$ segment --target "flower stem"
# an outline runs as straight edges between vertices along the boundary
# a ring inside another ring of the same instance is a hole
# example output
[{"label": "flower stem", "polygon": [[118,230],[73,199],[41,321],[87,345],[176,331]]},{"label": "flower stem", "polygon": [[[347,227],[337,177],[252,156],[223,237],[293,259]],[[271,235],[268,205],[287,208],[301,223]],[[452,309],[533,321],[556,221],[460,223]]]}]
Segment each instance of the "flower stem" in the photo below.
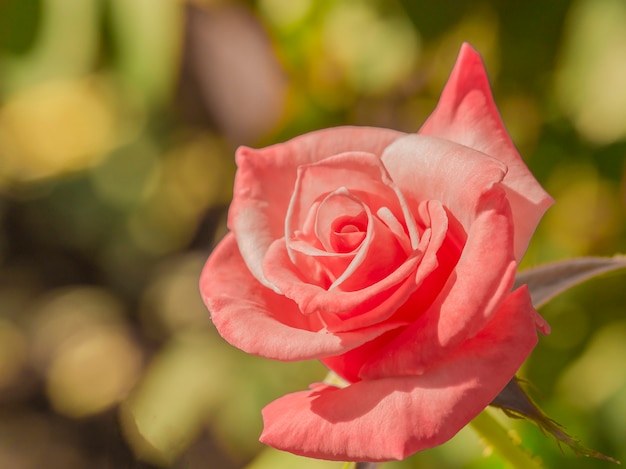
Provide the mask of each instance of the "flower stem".
[{"label": "flower stem", "polygon": [[478,415],[470,424],[486,443],[499,453],[502,458],[507,461],[512,468],[517,469],[541,469],[542,465],[538,459],[534,457],[517,442],[512,437],[505,427],[500,424],[489,412],[485,410]]}]

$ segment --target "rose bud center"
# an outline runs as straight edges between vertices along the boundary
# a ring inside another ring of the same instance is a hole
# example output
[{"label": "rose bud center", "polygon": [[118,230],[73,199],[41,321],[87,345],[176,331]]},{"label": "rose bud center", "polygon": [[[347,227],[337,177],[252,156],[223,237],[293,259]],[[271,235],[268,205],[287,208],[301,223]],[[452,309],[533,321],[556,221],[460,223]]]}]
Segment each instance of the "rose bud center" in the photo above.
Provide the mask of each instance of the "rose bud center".
[{"label": "rose bud center", "polygon": [[360,246],[366,235],[366,224],[365,220],[353,219],[349,217],[340,217],[333,222],[331,227],[332,231],[331,240],[330,238],[332,248],[335,252],[344,253],[351,252]]}]

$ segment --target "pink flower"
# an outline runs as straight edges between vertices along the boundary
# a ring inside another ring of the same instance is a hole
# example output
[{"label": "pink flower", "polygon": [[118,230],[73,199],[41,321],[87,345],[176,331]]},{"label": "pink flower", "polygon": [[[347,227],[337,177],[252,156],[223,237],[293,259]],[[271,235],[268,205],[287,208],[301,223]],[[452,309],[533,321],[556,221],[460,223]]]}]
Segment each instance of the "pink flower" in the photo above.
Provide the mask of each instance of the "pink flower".
[{"label": "pink flower", "polygon": [[518,264],[539,220],[552,201],[525,166],[504,128],[492,98],[486,73],[479,55],[465,43],[437,108],[416,135],[378,128],[343,127],[314,132],[259,150],[240,148],[236,155],[238,167],[229,219],[230,232],[211,254],[201,277],[201,292],[217,329],[227,341],[246,352],[283,361],[318,359],[351,384],[343,389],[320,383],[272,402],[263,411],[265,427],[260,441],[277,448],[310,457],[337,460],[380,461],[401,458],[445,442],[484,409],[515,374],[537,342],[537,327],[547,333],[547,327],[533,307],[526,286],[511,292]]}]

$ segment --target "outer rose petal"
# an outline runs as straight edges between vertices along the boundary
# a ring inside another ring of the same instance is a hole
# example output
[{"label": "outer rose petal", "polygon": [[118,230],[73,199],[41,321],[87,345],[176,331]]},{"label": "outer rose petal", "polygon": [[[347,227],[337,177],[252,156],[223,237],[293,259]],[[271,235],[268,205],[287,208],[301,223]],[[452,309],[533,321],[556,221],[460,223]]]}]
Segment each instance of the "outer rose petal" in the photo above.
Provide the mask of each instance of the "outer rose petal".
[{"label": "outer rose petal", "polygon": [[298,309],[295,303],[265,287],[252,276],[238,251],[235,237],[229,233],[216,247],[206,263],[200,278],[200,290],[204,301],[211,313],[211,318],[220,335],[233,345],[245,352],[283,361],[301,360],[326,357],[342,353],[377,337],[388,330],[398,326],[396,324],[381,324],[355,332],[331,334],[324,331],[317,331],[320,326],[311,322],[315,319],[305,317]]},{"label": "outer rose petal", "polygon": [[279,449],[314,458],[348,461],[385,461],[393,459],[403,459],[414,453],[446,442],[488,405],[512,377],[537,343],[534,318],[535,312],[525,286],[510,294],[494,318],[478,335],[464,343],[436,368],[421,376],[362,381],[342,389],[319,384],[311,390],[287,395],[269,404],[263,411],[265,427],[261,438],[262,442]]},{"label": "outer rose petal", "polygon": [[469,232],[476,216],[478,205],[482,202],[482,198],[494,185],[502,182],[506,177],[507,168],[499,161],[483,153],[452,142],[429,136],[411,134],[397,140],[385,149],[382,160],[388,172],[409,203],[415,207],[424,200],[438,200],[461,222],[465,231]]},{"label": "outer rose petal", "polygon": [[271,288],[275,288],[264,276],[262,266],[263,258],[272,241],[284,236],[284,222],[289,202],[289,195],[293,190],[296,179],[298,166],[312,163],[336,154],[351,151],[363,151],[379,156],[391,142],[406,134],[387,129],[360,127],[338,127],[305,134],[283,143],[256,150],[245,147],[239,148],[236,155],[238,170],[235,180],[233,201],[229,213],[228,226],[235,233],[241,254],[253,275],[262,283]]},{"label": "outer rose petal", "polygon": [[455,66],[441,96],[439,104],[420,130],[419,134],[435,136],[456,142],[478,150],[498,159],[507,165],[508,169],[504,182],[512,209],[515,222],[515,254],[518,261],[522,258],[531,237],[539,221],[553,200],[541,187],[524,163],[506,131],[493,99],[487,75],[480,56],[469,44],[463,44]]}]

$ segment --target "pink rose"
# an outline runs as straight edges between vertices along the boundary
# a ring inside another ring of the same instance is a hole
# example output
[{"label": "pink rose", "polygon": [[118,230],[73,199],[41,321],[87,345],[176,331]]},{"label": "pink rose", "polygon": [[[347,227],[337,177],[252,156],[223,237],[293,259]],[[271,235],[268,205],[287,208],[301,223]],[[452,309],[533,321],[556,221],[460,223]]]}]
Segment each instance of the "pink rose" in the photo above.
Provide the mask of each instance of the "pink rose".
[{"label": "pink rose", "polygon": [[265,427],[260,440],[271,446],[305,456],[336,460],[381,461],[402,458],[447,441],[489,404],[515,374],[537,342],[537,328],[547,333],[548,327],[532,306],[527,288],[512,289],[517,266],[540,218],[553,201],[526,168],[505,130],[495,106],[480,56],[468,45],[464,45],[437,108],[416,135],[386,129],[346,127],[313,132],[260,150],[240,147],[236,156],[238,168],[228,222],[231,232],[216,246],[201,275],[201,292],[218,332],[231,344],[249,353],[284,361],[318,359],[351,384],[343,389],[318,382],[310,390],[289,394],[269,404],[263,411]]}]

